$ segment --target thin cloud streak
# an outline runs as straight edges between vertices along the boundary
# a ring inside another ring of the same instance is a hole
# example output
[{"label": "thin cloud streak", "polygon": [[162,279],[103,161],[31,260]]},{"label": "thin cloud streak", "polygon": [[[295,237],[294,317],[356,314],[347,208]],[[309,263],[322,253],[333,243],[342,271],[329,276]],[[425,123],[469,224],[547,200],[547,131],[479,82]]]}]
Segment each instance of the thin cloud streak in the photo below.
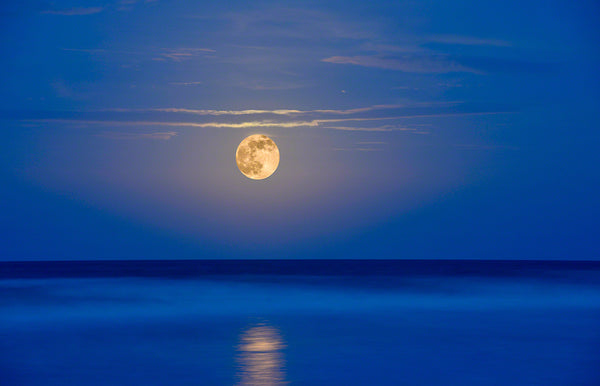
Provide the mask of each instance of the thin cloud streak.
[{"label": "thin cloud streak", "polygon": [[86,53],[92,55],[110,55],[133,56],[141,57],[148,60],[161,61],[184,62],[182,61],[202,57],[206,57],[213,54],[217,51],[211,48],[197,47],[188,47],[186,48],[142,48],[135,50],[119,50],[99,48],[62,48],[60,50],[77,53]]},{"label": "thin cloud streak", "polygon": [[370,152],[376,152],[381,151],[384,149],[378,148],[370,148],[362,147],[358,147],[356,148],[333,148],[334,151],[351,151]]},{"label": "thin cloud streak", "polygon": [[[186,127],[209,128],[239,128],[262,127],[278,127],[283,128],[306,127],[320,127],[326,129],[352,131],[411,131],[411,129],[399,127],[376,127],[368,128],[337,126],[322,126],[322,124],[341,122],[362,122],[419,118],[457,117],[462,116],[509,114],[513,112],[493,112],[454,113],[410,115],[384,117],[360,118],[318,119],[305,121],[275,122],[271,120],[251,121],[233,123],[223,122],[200,122],[138,121],[93,120],[69,119],[25,119],[22,121],[33,122],[58,123],[88,125],[138,126]],[[419,132],[424,134],[428,132]]]},{"label": "thin cloud streak", "polygon": [[334,56],[322,59],[323,62],[338,64],[348,64],[360,66],[414,73],[445,73],[458,72],[481,73],[473,68],[467,67],[441,56],[407,55],[400,57],[391,57],[376,55],[366,56]]},{"label": "thin cloud streak", "polygon": [[335,122],[363,121],[373,121],[386,120],[403,119],[426,118],[453,117],[487,115],[510,114],[516,113],[512,111],[489,111],[487,112],[475,112],[453,113],[438,113],[426,114],[404,115],[385,117],[359,118],[351,118],[329,119],[322,119],[314,120],[320,123]]},{"label": "thin cloud streak", "polygon": [[430,42],[446,44],[464,45],[477,46],[488,46],[505,47],[509,47],[513,45],[510,42],[498,39],[493,39],[474,37],[470,36],[452,35],[434,35],[426,39]]},{"label": "thin cloud streak", "polygon": [[99,137],[118,140],[141,140],[139,139],[147,140],[169,140],[178,134],[177,132],[172,131],[168,132],[141,133],[106,132],[96,135]]},{"label": "thin cloud streak", "polygon": [[190,86],[201,85],[205,82],[200,81],[197,81],[193,82],[170,82],[169,84],[173,85]]},{"label": "thin cloud streak", "polygon": [[424,102],[425,103],[402,104],[379,105],[350,109],[322,109],[308,110],[286,109],[265,110],[261,109],[233,110],[192,109],[182,108],[166,108],[134,109],[120,108],[101,110],[103,111],[126,112],[158,112],[181,113],[187,113],[197,115],[219,116],[226,115],[238,116],[241,115],[267,114],[280,115],[295,115],[319,113],[325,114],[344,115],[348,115],[379,110],[398,109],[408,107],[416,107],[436,105],[451,105],[461,103],[456,102],[432,103]]},{"label": "thin cloud streak", "polygon": [[36,122],[77,124],[86,125],[100,125],[127,126],[153,126],[176,127],[190,127],[207,128],[211,127],[218,128],[236,128],[259,127],[314,127],[319,125],[318,121],[286,122],[254,121],[235,123],[211,122],[204,123],[190,122],[147,121],[115,121],[93,120],[80,120],[58,119],[34,119],[29,121]]},{"label": "thin cloud streak", "polygon": [[171,60],[177,62],[179,62],[196,57],[202,54],[210,54],[217,52],[213,49],[207,48],[178,48],[174,49],[164,49],[164,52],[161,53],[159,57],[152,58],[154,60]]},{"label": "thin cloud streak", "polygon": [[467,150],[494,150],[498,149],[500,150],[504,149],[509,150],[520,150],[520,148],[515,146],[499,145],[492,145],[472,144],[455,144],[450,146],[454,147]]},{"label": "thin cloud streak", "polygon": [[59,10],[46,10],[41,13],[54,15],[71,16],[76,16],[96,14],[101,12],[105,9],[102,7],[76,7],[72,8]]},{"label": "thin cloud streak", "polygon": [[103,54],[109,52],[105,49],[86,49],[68,48],[61,48],[61,50],[66,51],[77,52],[81,52],[91,54]]},{"label": "thin cloud streak", "polygon": [[[404,127],[400,126],[390,125],[383,125],[385,126],[371,127],[360,127],[338,126],[325,126],[324,128],[333,130],[346,131],[374,132],[390,132],[395,131],[416,132],[418,129]],[[379,144],[383,142],[368,142],[371,144],[377,143]]]},{"label": "thin cloud streak", "polygon": [[394,129],[386,127],[374,127],[372,128],[358,127],[336,126],[328,126],[323,128],[334,130],[345,131],[351,131],[372,132],[389,132],[394,131]]},{"label": "thin cloud streak", "polygon": [[109,109],[104,111],[127,112],[157,112],[180,113],[185,113],[199,115],[219,116],[226,115],[236,116],[241,115],[264,114],[284,115],[299,114],[304,113],[304,111],[296,110],[289,110],[285,109],[279,110],[255,110],[251,109],[247,110],[212,110],[177,108],[163,108],[141,109],[127,109],[117,108],[115,109]]}]

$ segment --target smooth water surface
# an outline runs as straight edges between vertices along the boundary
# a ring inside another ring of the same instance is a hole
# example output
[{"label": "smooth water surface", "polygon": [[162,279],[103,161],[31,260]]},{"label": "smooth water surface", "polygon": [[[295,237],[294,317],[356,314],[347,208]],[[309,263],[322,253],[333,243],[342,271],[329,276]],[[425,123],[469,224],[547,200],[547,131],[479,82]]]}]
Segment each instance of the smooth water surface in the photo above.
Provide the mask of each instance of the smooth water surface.
[{"label": "smooth water surface", "polygon": [[92,269],[68,269],[50,274],[47,267],[36,271],[33,262],[26,268],[3,265],[0,283],[0,385],[473,385],[600,385],[600,278],[598,266],[526,266],[472,268],[477,265],[439,269],[444,263],[417,270],[401,261],[386,273],[366,263],[354,262],[351,270],[334,264],[311,275],[298,264],[275,269],[264,261],[249,268],[237,265],[230,271],[209,269],[189,275],[190,269],[169,269],[148,263],[136,274],[108,264]]}]

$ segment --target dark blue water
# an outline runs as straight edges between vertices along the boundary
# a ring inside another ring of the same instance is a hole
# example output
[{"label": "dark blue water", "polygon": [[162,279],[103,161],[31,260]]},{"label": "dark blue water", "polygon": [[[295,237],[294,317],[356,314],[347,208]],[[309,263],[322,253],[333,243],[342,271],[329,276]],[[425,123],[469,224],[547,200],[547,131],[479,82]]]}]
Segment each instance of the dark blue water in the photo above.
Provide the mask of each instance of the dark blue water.
[{"label": "dark blue water", "polygon": [[427,385],[600,385],[600,263],[578,262],[447,261],[140,261],[136,262],[58,262],[0,263],[0,385]]}]

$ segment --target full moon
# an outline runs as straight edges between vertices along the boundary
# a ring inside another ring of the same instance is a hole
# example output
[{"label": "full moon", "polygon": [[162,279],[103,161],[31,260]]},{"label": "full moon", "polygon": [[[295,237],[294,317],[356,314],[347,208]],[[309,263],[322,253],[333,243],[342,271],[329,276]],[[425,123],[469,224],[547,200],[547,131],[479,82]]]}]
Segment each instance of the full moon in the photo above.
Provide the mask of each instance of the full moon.
[{"label": "full moon", "polygon": [[236,162],[238,167],[242,174],[251,179],[258,180],[266,179],[274,173],[278,166],[280,157],[278,148],[274,141],[265,135],[257,134],[246,137],[239,145],[236,151]]}]

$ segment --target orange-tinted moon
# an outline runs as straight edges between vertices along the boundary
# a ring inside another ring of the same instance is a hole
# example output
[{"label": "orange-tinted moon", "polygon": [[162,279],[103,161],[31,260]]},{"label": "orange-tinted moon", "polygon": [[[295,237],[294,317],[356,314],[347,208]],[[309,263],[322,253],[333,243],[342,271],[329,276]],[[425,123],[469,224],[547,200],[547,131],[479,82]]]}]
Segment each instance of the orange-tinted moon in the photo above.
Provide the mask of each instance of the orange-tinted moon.
[{"label": "orange-tinted moon", "polygon": [[265,135],[260,134],[256,134],[247,137],[240,143],[236,151],[236,162],[238,167],[242,174],[251,179],[260,180],[267,178],[273,174],[279,165],[280,156],[278,147],[273,140]]}]

